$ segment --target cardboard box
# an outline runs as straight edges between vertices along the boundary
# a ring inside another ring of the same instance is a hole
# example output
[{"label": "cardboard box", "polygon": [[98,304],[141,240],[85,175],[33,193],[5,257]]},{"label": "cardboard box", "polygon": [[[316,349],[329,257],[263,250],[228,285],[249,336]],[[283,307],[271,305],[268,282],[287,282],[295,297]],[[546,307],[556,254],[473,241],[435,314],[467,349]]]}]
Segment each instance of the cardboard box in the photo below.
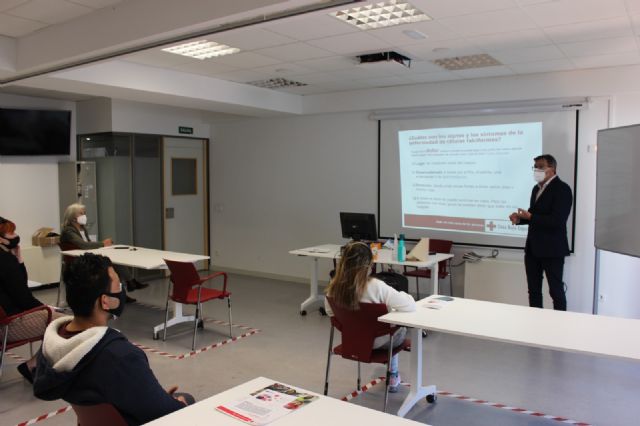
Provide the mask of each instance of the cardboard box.
[{"label": "cardboard box", "polygon": [[53,231],[53,228],[44,227],[37,230],[32,236],[32,245],[35,246],[45,247],[56,246],[59,242],[59,236],[55,236],[47,237],[48,234]]}]

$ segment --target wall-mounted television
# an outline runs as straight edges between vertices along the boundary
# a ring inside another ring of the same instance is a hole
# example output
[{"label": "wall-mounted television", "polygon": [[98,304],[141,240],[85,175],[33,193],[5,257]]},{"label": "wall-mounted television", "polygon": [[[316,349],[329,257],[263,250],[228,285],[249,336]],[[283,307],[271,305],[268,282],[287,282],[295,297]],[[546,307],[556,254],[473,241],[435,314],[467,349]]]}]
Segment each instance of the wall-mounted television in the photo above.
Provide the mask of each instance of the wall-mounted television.
[{"label": "wall-mounted television", "polygon": [[70,155],[71,112],[59,110],[33,110],[0,108],[0,156],[35,156],[58,155]]}]

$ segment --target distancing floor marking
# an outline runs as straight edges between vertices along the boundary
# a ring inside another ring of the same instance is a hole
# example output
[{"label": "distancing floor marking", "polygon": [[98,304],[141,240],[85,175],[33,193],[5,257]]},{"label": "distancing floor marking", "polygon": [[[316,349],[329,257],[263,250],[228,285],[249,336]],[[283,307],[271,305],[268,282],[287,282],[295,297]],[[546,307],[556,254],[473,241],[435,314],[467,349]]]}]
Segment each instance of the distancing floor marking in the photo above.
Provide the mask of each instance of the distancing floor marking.
[{"label": "distancing floor marking", "polygon": [[[558,416],[550,415],[530,410],[513,407],[503,404],[491,402],[445,391],[437,391],[438,396],[443,396],[487,406],[501,409],[520,414],[529,415],[536,417],[543,418],[556,421],[560,423],[578,426],[591,426],[589,423],[581,422]],[[356,390],[340,399],[344,401],[349,401],[363,393],[369,390],[374,386],[385,381],[385,377],[380,377],[375,379],[363,386],[361,386],[361,390]],[[411,384],[405,383],[401,383],[407,387]]]},{"label": "distancing floor marking", "polygon": [[21,356],[8,351],[5,354],[6,356],[11,358],[20,362],[24,362],[28,360],[27,359]]},{"label": "distancing floor marking", "polygon": [[72,407],[69,405],[56,410],[46,414],[41,415],[37,417],[21,423],[20,423],[15,426],[26,426],[34,424],[51,418],[57,415],[63,414],[72,410]]}]

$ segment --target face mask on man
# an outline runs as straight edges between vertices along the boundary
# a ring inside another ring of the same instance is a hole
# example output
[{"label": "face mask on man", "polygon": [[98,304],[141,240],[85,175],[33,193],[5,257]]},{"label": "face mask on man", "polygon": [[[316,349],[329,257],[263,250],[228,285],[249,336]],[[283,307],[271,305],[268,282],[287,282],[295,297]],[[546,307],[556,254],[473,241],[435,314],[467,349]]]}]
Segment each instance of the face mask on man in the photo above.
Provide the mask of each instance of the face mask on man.
[{"label": "face mask on man", "polygon": [[4,237],[4,239],[8,241],[8,244],[3,244],[6,248],[10,250],[15,248],[19,245],[20,241],[20,237],[19,236],[15,236],[17,237],[11,238]]},{"label": "face mask on man", "polygon": [[79,215],[76,220],[79,225],[85,226],[87,223],[87,216],[85,215]]},{"label": "face mask on man", "polygon": [[127,295],[124,286],[121,286],[121,291],[116,293],[103,293],[106,295],[115,298],[119,299],[119,303],[118,307],[105,310],[107,312],[111,314],[115,318],[121,317],[125,307]]},{"label": "face mask on man", "polygon": [[539,183],[543,182],[546,174],[544,170],[539,169],[535,169],[533,173],[533,177],[536,182]]}]

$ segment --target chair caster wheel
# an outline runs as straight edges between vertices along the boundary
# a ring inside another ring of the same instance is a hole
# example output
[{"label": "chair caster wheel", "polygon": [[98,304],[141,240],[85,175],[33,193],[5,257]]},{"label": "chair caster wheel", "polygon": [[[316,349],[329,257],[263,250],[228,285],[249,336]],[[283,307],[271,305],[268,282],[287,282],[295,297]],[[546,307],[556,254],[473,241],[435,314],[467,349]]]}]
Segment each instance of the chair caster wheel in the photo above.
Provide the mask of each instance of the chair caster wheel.
[{"label": "chair caster wheel", "polygon": [[159,340],[159,334],[154,332],[152,337],[154,341],[155,340]]},{"label": "chair caster wheel", "polygon": [[322,308],[319,308],[319,311],[322,316],[327,316],[327,313],[324,307],[320,307]]},{"label": "chair caster wheel", "polygon": [[204,329],[204,322],[201,318],[198,322],[197,328],[200,329]]},{"label": "chair caster wheel", "polygon": [[306,316],[307,314],[306,310],[303,310],[298,313],[302,316]]},{"label": "chair caster wheel", "polygon": [[435,394],[429,394],[428,396],[427,394],[426,401],[429,403],[435,403],[437,400],[437,395]]}]

